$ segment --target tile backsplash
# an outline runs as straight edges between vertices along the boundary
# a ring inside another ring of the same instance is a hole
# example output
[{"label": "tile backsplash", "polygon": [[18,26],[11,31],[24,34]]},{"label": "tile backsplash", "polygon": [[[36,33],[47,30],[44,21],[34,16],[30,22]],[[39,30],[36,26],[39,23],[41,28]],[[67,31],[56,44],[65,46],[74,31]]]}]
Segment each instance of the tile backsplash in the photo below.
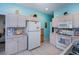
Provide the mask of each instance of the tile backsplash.
[{"label": "tile backsplash", "polygon": [[26,33],[24,32],[24,28],[16,28],[14,34],[19,35]]}]

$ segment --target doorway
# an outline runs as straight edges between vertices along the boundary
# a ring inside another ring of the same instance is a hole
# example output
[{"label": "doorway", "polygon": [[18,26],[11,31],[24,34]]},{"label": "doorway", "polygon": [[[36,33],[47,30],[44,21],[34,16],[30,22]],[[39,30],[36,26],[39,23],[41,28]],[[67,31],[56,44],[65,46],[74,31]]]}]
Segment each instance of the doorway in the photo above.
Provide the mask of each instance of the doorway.
[{"label": "doorway", "polygon": [[1,52],[5,51],[5,15],[0,15],[0,52]]},{"label": "doorway", "polygon": [[44,42],[44,30],[45,29],[41,28],[41,41],[40,39],[41,46]]}]

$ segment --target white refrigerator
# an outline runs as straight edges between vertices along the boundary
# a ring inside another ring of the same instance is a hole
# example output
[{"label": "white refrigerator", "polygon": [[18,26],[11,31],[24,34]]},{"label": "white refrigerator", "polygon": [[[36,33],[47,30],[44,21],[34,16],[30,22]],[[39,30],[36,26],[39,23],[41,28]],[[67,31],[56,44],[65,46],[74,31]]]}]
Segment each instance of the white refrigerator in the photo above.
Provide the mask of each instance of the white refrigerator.
[{"label": "white refrigerator", "polygon": [[27,38],[28,36],[27,41],[27,46],[28,50],[31,50],[40,46],[40,35],[41,31],[40,28],[41,30],[40,22],[38,21],[27,21],[26,24],[27,25],[26,28]]}]

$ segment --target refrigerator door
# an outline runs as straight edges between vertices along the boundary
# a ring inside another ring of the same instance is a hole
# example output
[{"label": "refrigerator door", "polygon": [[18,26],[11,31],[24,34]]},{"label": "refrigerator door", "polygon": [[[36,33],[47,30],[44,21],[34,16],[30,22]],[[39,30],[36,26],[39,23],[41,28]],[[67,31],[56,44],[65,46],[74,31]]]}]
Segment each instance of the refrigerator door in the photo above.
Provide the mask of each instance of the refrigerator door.
[{"label": "refrigerator door", "polygon": [[28,32],[28,50],[30,50],[40,46],[40,32],[38,31],[34,32]]},{"label": "refrigerator door", "polygon": [[27,28],[26,26],[27,30],[28,31],[32,31],[30,32],[35,31],[39,31],[40,29],[40,22],[34,22],[30,21],[28,22],[27,23]]}]

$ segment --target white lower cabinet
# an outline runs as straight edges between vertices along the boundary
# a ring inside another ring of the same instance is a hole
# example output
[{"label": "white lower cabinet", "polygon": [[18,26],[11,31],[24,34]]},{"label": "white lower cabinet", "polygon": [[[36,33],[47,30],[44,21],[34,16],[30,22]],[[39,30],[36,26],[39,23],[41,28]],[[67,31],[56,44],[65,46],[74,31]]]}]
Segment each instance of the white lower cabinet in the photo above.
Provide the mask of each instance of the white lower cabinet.
[{"label": "white lower cabinet", "polygon": [[16,53],[27,49],[27,37],[25,36],[19,36],[21,37],[11,38],[6,40],[5,49],[6,54],[15,54]]},{"label": "white lower cabinet", "polygon": [[18,52],[22,51],[27,49],[27,40],[25,39],[28,39],[24,36],[22,37],[17,38],[18,42]]},{"label": "white lower cabinet", "polygon": [[17,40],[15,39],[8,39],[6,42],[5,46],[6,48],[5,47],[6,54],[13,54],[17,52]]}]

